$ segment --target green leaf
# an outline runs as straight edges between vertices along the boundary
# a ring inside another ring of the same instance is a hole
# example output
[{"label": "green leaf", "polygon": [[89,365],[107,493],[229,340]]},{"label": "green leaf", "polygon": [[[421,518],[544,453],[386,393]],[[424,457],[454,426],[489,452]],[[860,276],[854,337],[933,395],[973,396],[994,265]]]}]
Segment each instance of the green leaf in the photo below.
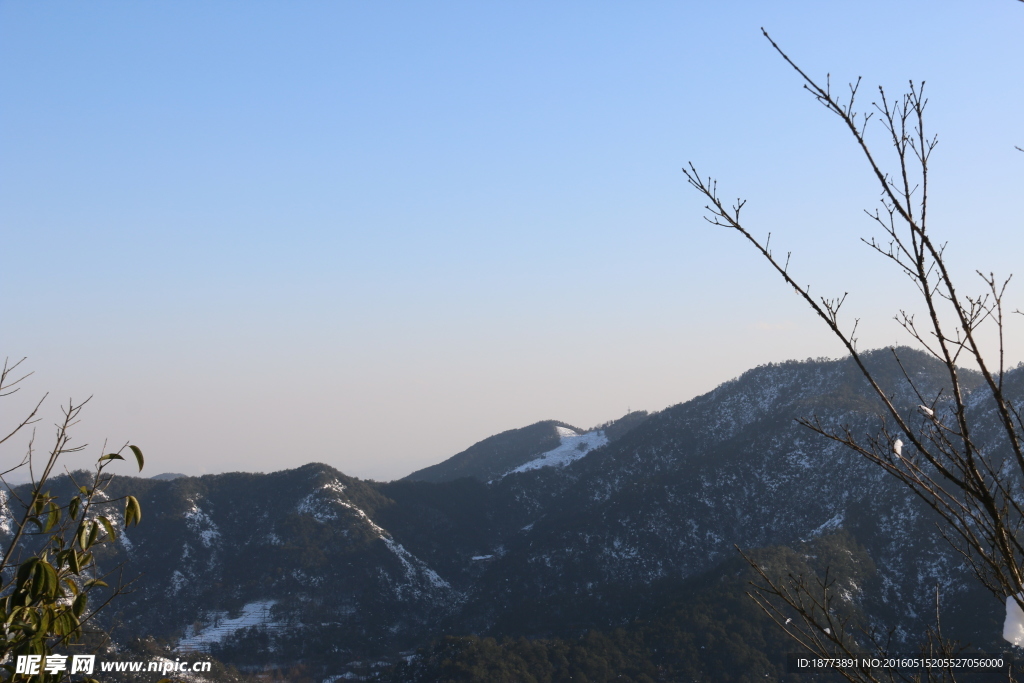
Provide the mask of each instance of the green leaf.
[{"label": "green leaf", "polygon": [[126,528],[133,523],[137,526],[141,519],[141,507],[137,499],[133,496],[127,496],[124,516]]},{"label": "green leaf", "polygon": [[99,524],[95,521],[93,521],[88,534],[87,543],[86,547],[91,547],[95,543],[99,528]]},{"label": "green leaf", "polygon": [[38,631],[39,617],[35,610],[24,610],[24,622],[16,626],[30,636],[34,634]]},{"label": "green leaf", "polygon": [[54,502],[50,501],[47,505],[48,510],[45,524],[42,530],[44,533],[48,532],[58,523],[61,514],[60,509]]},{"label": "green leaf", "polygon": [[73,520],[77,518],[77,514],[80,508],[81,504],[81,500],[79,496],[74,496],[69,503],[69,515]]},{"label": "green leaf", "polygon": [[25,584],[29,582],[33,574],[35,567],[40,561],[38,557],[31,557],[19,566],[17,574],[17,584],[19,588],[24,588]]},{"label": "green leaf", "polygon": [[40,560],[33,564],[31,581],[27,586],[30,595],[33,600],[44,599],[48,599],[53,598],[58,585],[56,572],[50,564],[44,561]]},{"label": "green leaf", "polygon": [[123,456],[116,453],[110,453],[99,458],[97,462],[101,462],[116,459],[120,460],[124,460]]},{"label": "green leaf", "polygon": [[85,588],[91,588],[96,586],[103,587],[108,587],[107,583],[100,579],[89,579],[85,584]]},{"label": "green leaf", "polygon": [[88,533],[88,525],[84,519],[80,524],[76,535],[76,539],[83,551],[87,549]]},{"label": "green leaf", "polygon": [[111,541],[116,540],[116,534],[114,529],[109,519],[105,516],[99,516],[98,518],[103,525]]},{"label": "green leaf", "polygon": [[73,602],[72,609],[73,614],[77,617],[81,617],[87,607],[88,598],[87,594],[84,592],[78,595]]},{"label": "green leaf", "polygon": [[28,594],[26,589],[18,589],[15,593],[8,598],[9,605],[13,610],[23,609],[28,601]]},{"label": "green leaf", "polygon": [[79,621],[76,615],[68,611],[62,611],[53,621],[52,630],[55,635],[62,636],[67,636],[75,632],[79,626]]},{"label": "green leaf", "polygon": [[57,573],[53,566],[47,562],[42,561],[37,564],[36,571],[40,594],[50,599],[55,599],[57,591],[59,588],[59,581]]},{"label": "green leaf", "polygon": [[19,651],[19,653],[39,655],[44,655],[48,654],[47,649],[41,637],[36,637],[29,640],[27,644],[22,647]]},{"label": "green leaf", "polygon": [[143,469],[144,463],[144,458],[141,449],[134,445],[130,445],[129,447],[135,455],[137,462],[140,473]]},{"label": "green leaf", "polygon": [[69,550],[68,559],[69,566],[72,573],[78,575],[81,571],[81,567],[78,554],[73,547]]}]

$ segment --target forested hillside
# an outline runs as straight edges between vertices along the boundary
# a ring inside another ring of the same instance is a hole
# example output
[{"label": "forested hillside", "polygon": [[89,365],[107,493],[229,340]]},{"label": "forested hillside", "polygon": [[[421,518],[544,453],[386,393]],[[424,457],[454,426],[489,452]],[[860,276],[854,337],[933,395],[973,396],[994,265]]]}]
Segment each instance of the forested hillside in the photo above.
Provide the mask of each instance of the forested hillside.
[{"label": "forested hillside", "polygon": [[[880,424],[861,376],[849,362],[820,360],[759,367],[699,398],[653,414],[632,414],[628,429],[605,425],[586,431],[550,421],[468,449],[477,475],[378,482],[358,480],[319,463],[270,474],[234,474],[113,482],[138,496],[148,517],[109,551],[141,573],[134,592],[120,600],[110,622],[122,639],[143,629],[176,651],[208,653],[245,671],[301,667],[314,678],[347,674],[395,680],[473,680],[474,672],[495,670],[510,680],[803,680],[785,673],[782,657],[795,648],[745,595],[750,573],[734,547],[753,550],[777,571],[824,575],[848,584],[846,610],[893,637],[894,646],[915,649],[933,614],[936,585],[942,596],[946,630],[985,650],[998,650],[1002,605],[978,591],[920,503],[876,467],[799,426],[793,418],[810,416],[865,432]],[[884,352],[868,356],[900,407],[913,416],[917,401],[897,389],[899,370]],[[942,388],[942,370],[920,354],[905,352],[904,362],[929,391]],[[1022,371],[1015,371],[1008,384],[1018,390]],[[998,449],[998,431],[982,436]],[[985,404],[973,407],[984,420]]]}]

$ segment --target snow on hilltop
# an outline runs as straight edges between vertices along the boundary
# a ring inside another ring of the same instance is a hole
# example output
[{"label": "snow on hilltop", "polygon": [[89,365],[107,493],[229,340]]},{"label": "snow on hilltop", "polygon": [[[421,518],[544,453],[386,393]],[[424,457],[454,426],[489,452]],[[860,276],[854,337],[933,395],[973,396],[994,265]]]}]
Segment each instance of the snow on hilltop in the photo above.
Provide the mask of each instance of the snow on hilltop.
[{"label": "snow on hilltop", "polygon": [[541,454],[534,459],[505,473],[502,477],[509,474],[539,469],[545,467],[563,467],[583,457],[593,450],[607,444],[608,440],[602,429],[579,434],[574,430],[557,425],[556,430],[560,440],[560,445],[554,449]]}]

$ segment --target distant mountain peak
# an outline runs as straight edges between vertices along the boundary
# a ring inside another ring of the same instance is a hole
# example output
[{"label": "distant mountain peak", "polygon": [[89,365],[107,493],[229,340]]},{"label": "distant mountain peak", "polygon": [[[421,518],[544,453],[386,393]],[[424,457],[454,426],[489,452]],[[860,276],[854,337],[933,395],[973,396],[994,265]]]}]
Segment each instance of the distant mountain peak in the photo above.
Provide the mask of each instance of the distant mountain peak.
[{"label": "distant mountain peak", "polygon": [[[631,411],[621,418],[607,422],[588,431],[560,421],[548,420],[524,427],[506,431],[483,440],[440,463],[414,472],[403,479],[413,481],[444,482],[467,477],[483,482],[499,479],[511,473],[555,465],[564,466],[593,450],[618,439],[646,420],[648,415],[647,411]],[[567,439],[573,441],[569,446],[564,445]]]},{"label": "distant mountain peak", "polygon": [[404,479],[417,481],[443,482],[468,477],[484,482],[494,479],[534,459],[538,456],[559,447],[563,435],[577,436],[582,430],[560,421],[548,420],[525,427],[509,430],[487,438],[440,463],[420,470],[409,475]]}]

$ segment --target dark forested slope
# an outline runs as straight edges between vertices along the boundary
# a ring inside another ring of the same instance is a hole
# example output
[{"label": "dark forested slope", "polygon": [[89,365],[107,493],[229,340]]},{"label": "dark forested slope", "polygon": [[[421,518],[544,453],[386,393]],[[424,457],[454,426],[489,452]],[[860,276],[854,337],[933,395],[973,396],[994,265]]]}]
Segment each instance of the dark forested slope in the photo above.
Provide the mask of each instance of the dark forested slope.
[{"label": "dark forested slope", "polygon": [[[563,661],[586,638],[629,665],[635,680],[673,672],[706,672],[719,661],[745,662],[771,679],[777,672],[778,634],[759,623],[735,583],[715,583],[737,566],[735,548],[766,548],[800,563],[812,545],[842,530],[843,546],[872,565],[871,578],[850,588],[851,598],[873,625],[896,627],[896,637],[911,645],[928,622],[937,584],[950,617],[945,626],[964,632],[982,647],[997,647],[999,604],[976,591],[958,559],[937,533],[929,511],[879,469],[798,425],[794,418],[815,416],[824,423],[874,433],[880,425],[874,401],[857,369],[848,361],[805,361],[760,367],[696,399],[648,416],[641,412],[587,433],[550,421],[492,437],[445,462],[447,467],[388,483],[361,481],[319,463],[270,474],[230,474],[160,480],[115,480],[111,495],[130,491],[140,499],[147,517],[107,551],[140,575],[133,593],[117,601],[114,626],[121,635],[146,631],[185,651],[208,651],[241,666],[309,665],[334,676],[419,647],[428,648],[410,671],[421,677],[478,658],[496,658],[513,669],[524,661]],[[867,356],[900,409],[916,420],[916,398],[900,388],[900,370],[885,351]],[[906,351],[903,363],[928,392],[944,385],[943,369],[922,355]],[[732,652],[725,634],[711,646],[697,635],[740,633],[744,651]],[[998,431],[981,429],[978,435],[998,449]],[[1024,373],[1016,370],[1007,383],[1017,391]],[[712,615],[716,627],[699,626]],[[444,647],[462,654],[442,657]],[[974,407],[984,421],[984,404]]]}]

